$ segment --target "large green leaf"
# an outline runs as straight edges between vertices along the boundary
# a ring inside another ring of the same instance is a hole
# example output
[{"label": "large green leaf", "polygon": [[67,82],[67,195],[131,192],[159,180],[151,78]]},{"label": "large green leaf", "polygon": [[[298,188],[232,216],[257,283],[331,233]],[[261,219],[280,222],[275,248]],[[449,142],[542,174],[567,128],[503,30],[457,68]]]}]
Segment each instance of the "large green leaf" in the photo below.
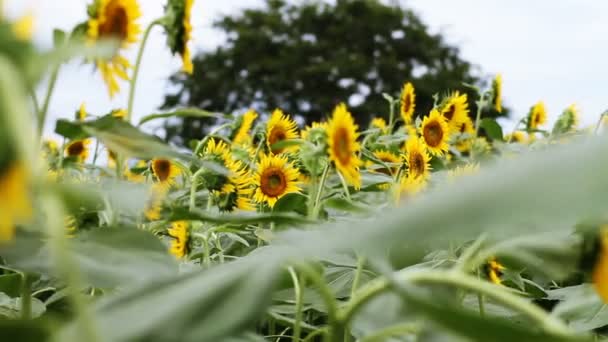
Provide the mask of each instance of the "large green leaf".
[{"label": "large green leaf", "polygon": [[231,118],[231,116],[226,114],[210,112],[196,108],[182,108],[172,112],[164,113],[158,113],[152,114],[145,116],[140,120],[138,126],[150,121],[157,119],[175,117],[182,117],[205,118],[221,118],[225,119],[227,118]]}]

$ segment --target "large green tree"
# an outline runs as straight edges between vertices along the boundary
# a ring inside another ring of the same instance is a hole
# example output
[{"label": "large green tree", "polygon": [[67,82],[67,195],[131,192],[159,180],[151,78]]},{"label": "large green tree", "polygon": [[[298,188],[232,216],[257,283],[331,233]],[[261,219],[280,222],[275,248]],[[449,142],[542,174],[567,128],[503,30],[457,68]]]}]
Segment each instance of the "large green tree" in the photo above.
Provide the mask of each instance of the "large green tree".
[{"label": "large green tree", "polygon": [[[231,112],[252,108],[264,113],[280,107],[288,113],[301,116],[308,122],[326,117],[337,103],[346,101],[359,124],[366,124],[372,116],[388,116],[388,106],[381,93],[398,94],[405,80],[415,84],[417,95],[417,115],[426,114],[433,104],[433,96],[437,91],[457,90],[470,92],[462,83],[478,83],[478,79],[472,74],[472,65],[460,58],[458,48],[448,45],[440,34],[431,34],[426,26],[414,12],[399,5],[386,5],[376,0],[337,0],[334,5],[310,0],[301,4],[290,4],[282,0],[267,0],[265,8],[244,10],[240,15],[220,18],[214,25],[226,34],[227,41],[213,51],[200,54],[194,60],[195,70],[193,75],[176,74],[170,79],[178,90],[166,97],[164,108],[182,105],[195,106],[214,111]],[[179,123],[170,123],[167,127],[167,138],[184,142],[203,135],[202,127],[211,123],[197,119],[184,119]]]}]

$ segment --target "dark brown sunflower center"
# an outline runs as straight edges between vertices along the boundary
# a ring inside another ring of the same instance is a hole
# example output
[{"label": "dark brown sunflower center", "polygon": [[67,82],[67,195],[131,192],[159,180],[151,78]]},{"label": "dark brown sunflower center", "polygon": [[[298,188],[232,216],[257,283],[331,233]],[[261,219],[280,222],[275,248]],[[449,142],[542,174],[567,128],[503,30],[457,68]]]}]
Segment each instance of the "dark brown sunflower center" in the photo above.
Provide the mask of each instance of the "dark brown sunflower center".
[{"label": "dark brown sunflower center", "polygon": [[405,113],[408,113],[411,107],[412,102],[411,95],[407,94],[405,97],[404,101],[404,105],[403,108]]},{"label": "dark brown sunflower center", "polygon": [[158,177],[159,181],[164,181],[168,179],[170,174],[171,165],[170,161],[166,160],[156,160],[154,163],[153,168],[154,174]]},{"label": "dark brown sunflower center", "polygon": [[424,127],[423,131],[423,135],[426,143],[431,147],[435,147],[439,146],[443,139],[444,133],[440,124],[436,121],[432,121]]},{"label": "dark brown sunflower center", "polygon": [[387,157],[382,157],[378,159],[380,160],[389,166],[388,168],[383,167],[378,169],[377,172],[379,172],[390,176],[392,173],[396,171],[396,168],[394,167],[390,167],[392,163],[393,164],[397,162],[391,158]]},{"label": "dark brown sunflower center", "polygon": [[534,119],[534,123],[537,125],[539,125],[541,120],[540,115],[538,112],[536,114],[535,112]]},{"label": "dark brown sunflower center", "polygon": [[334,142],[333,151],[337,158],[341,164],[345,165],[349,164],[350,160],[351,160],[352,154],[350,146],[349,135],[347,129],[343,127],[339,127],[336,131],[333,138]]},{"label": "dark brown sunflower center", "polygon": [[115,38],[124,41],[128,35],[128,17],[126,9],[122,6],[118,0],[111,0],[106,9],[106,20],[99,26],[99,36],[106,38]]},{"label": "dark brown sunflower center", "polygon": [[261,190],[266,196],[273,197],[277,197],[283,194],[287,187],[287,181],[284,172],[280,168],[272,167],[265,170],[262,174],[260,178],[260,186]]},{"label": "dark brown sunflower center", "polygon": [[418,153],[413,153],[410,157],[409,163],[410,173],[412,176],[416,178],[420,176],[424,173],[425,166],[424,159],[422,155]]},{"label": "dark brown sunflower center", "polygon": [[67,151],[68,156],[72,157],[79,156],[84,152],[85,148],[84,143],[81,141],[76,141],[68,146]]},{"label": "dark brown sunflower center", "polygon": [[444,117],[449,121],[451,121],[455,113],[456,109],[456,108],[454,104],[450,104],[448,108],[443,112]]},{"label": "dark brown sunflower center", "polygon": [[460,127],[459,131],[460,133],[464,133],[466,130],[466,123],[463,123]]},{"label": "dark brown sunflower center", "polygon": [[286,139],[287,138],[286,133],[283,129],[276,127],[278,128],[273,128],[270,133],[268,139],[270,145],[273,153],[277,154],[283,152],[284,148],[274,148],[271,146]]}]

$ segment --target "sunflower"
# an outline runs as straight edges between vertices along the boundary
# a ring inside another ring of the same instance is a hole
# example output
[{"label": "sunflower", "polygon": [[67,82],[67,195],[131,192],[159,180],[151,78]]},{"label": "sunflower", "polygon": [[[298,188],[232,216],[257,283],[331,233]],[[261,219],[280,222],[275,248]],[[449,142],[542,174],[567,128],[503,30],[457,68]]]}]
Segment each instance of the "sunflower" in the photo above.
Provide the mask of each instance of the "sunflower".
[{"label": "sunflower", "polygon": [[521,131],[514,131],[514,132],[505,136],[505,141],[510,142],[525,144],[527,141],[525,132]]},{"label": "sunflower", "polygon": [[248,110],[241,118],[241,123],[232,140],[233,144],[242,146],[243,145],[249,145],[252,140],[252,136],[250,135],[250,131],[256,118],[259,116],[254,110]]},{"label": "sunflower", "polygon": [[562,112],[555,124],[553,130],[553,134],[566,133],[575,130],[579,123],[579,112],[575,104],[572,104]]},{"label": "sunflower", "polygon": [[407,140],[406,145],[405,161],[408,171],[408,177],[414,179],[421,178],[421,180],[426,180],[430,175],[430,160],[431,158],[421,138],[416,137],[412,137]]},{"label": "sunflower", "polygon": [[270,148],[273,154],[277,154],[294,149],[293,147],[281,148],[273,148],[274,144],[287,140],[296,139],[298,138],[297,126],[296,122],[283,113],[281,109],[277,109],[272,113],[271,117],[267,123],[266,134],[266,140],[268,148]]},{"label": "sunflower", "polygon": [[501,277],[505,268],[502,264],[500,264],[495,258],[491,258],[485,266],[485,270],[488,277],[491,282],[498,285],[501,285],[502,283]]},{"label": "sunflower", "polygon": [[406,124],[412,124],[414,112],[415,108],[415,92],[414,88],[412,84],[408,82],[403,87],[400,98],[401,100],[400,113],[402,118]]},{"label": "sunflower", "polygon": [[401,177],[399,183],[395,192],[395,203],[398,204],[402,201],[413,197],[425,189],[426,185],[426,181],[420,177],[417,178],[408,176],[406,177]]},{"label": "sunflower", "polygon": [[65,152],[66,156],[73,158],[82,163],[88,158],[89,154],[89,150],[88,146],[90,145],[90,139],[86,139],[82,140],[76,140],[72,142],[66,147]]},{"label": "sunflower", "polygon": [[371,127],[380,130],[380,132],[385,133],[387,129],[387,125],[386,121],[382,118],[377,117],[373,119],[372,120],[370,124]]},{"label": "sunflower", "polygon": [[324,123],[314,122],[309,126],[307,126],[302,130],[301,131],[301,138],[307,140],[314,141],[325,135],[325,132],[327,127],[327,123],[323,122]]},{"label": "sunflower", "polygon": [[[379,150],[373,152],[374,157],[378,160],[384,163],[381,168],[374,169],[374,171],[386,174],[387,175],[392,175],[397,171],[395,165],[401,162],[399,156],[391,152],[384,150]],[[368,169],[375,164],[373,161],[369,161],[368,165]]]},{"label": "sunflower", "polygon": [[161,216],[162,205],[168,191],[168,187],[162,183],[154,183],[150,189],[150,194],[145,206],[144,213],[145,217],[149,220],[153,221],[160,220]]},{"label": "sunflower", "polygon": [[180,171],[178,167],[173,163],[169,160],[165,159],[153,159],[151,163],[151,168],[152,172],[158,181],[162,184],[168,185],[172,185],[176,177],[180,175]]},{"label": "sunflower", "polygon": [[351,114],[347,109],[346,105],[342,103],[335,108],[333,115],[327,126],[328,144],[330,161],[333,161],[337,169],[344,177],[348,183],[359,189],[361,185],[361,176],[359,172],[359,167],[363,164],[357,155],[361,148],[357,140],[359,135],[357,132],[358,127],[355,123]]},{"label": "sunflower", "polygon": [[182,70],[191,75],[193,71],[193,65],[191,59],[191,54],[188,45],[191,39],[192,34],[191,15],[194,0],[169,0],[166,9],[166,16],[162,22],[167,34],[167,43],[173,54],[179,54],[182,58],[183,67]]},{"label": "sunflower", "polygon": [[494,79],[492,83],[492,103],[496,111],[500,113],[502,112],[502,78],[501,74],[497,74]]},{"label": "sunflower", "polygon": [[127,115],[127,111],[124,109],[114,109],[116,110],[112,110],[110,114],[112,115],[112,117],[119,119],[124,120]]},{"label": "sunflower", "polygon": [[272,208],[278,200],[286,194],[299,192],[301,190],[298,184],[299,173],[287,159],[285,156],[262,155],[257,166],[257,171],[253,178],[256,189],[254,195],[254,200],[259,203],[267,203]]},{"label": "sunflower", "polygon": [[596,257],[596,261],[592,272],[592,276],[593,284],[597,293],[602,299],[606,303],[608,303],[608,230],[604,228],[601,230],[598,243],[599,243],[599,253]]},{"label": "sunflower", "polygon": [[27,41],[32,39],[34,28],[34,17],[31,13],[22,17],[15,21],[12,25],[12,30],[16,38],[22,41]]},{"label": "sunflower", "polygon": [[[132,44],[137,42],[141,29],[137,21],[141,15],[140,9],[137,0],[96,0],[88,8],[89,19],[87,23],[87,37],[90,42],[94,43],[104,39],[116,39],[120,44],[120,49],[126,49]],[[120,89],[117,78],[125,80],[129,79],[127,72],[131,65],[125,57],[118,53],[108,60],[97,59],[96,63],[108,88],[110,97],[113,97]]]},{"label": "sunflower", "polygon": [[449,149],[448,141],[450,133],[448,124],[445,117],[440,114],[436,109],[432,109],[430,115],[423,119],[420,129],[419,129],[422,140],[430,153],[437,156],[441,155]]},{"label": "sunflower", "polygon": [[223,211],[232,211],[236,208],[237,209],[249,211],[256,210],[251,200],[251,196],[253,192],[251,186],[252,182],[252,178],[246,167],[240,161],[232,160],[226,166],[230,173],[226,181],[220,191],[213,191],[214,196],[217,198],[218,207]]},{"label": "sunflower", "polygon": [[467,100],[467,94],[460,94],[459,92],[455,92],[448,97],[448,98],[444,100],[442,105],[440,107],[441,114],[445,117],[449,125],[451,131],[458,131],[463,122],[465,122],[468,117],[469,112]]},{"label": "sunflower", "polygon": [[77,113],[78,117],[78,120],[82,122],[83,121],[85,120],[87,115],[85,103],[81,103],[81,104]]},{"label": "sunflower", "polygon": [[464,176],[468,176],[476,173],[480,170],[479,164],[475,163],[473,164],[467,164],[464,166],[457,166],[457,167],[453,169],[448,171],[447,176],[448,181],[451,182],[455,181],[455,180]]},{"label": "sunflower", "polygon": [[0,170],[0,243],[11,240],[14,235],[15,225],[29,220],[32,216],[32,208],[29,195],[28,182],[28,174],[26,169],[22,163],[15,163]]},{"label": "sunflower", "polygon": [[168,235],[173,238],[172,239],[170,247],[169,252],[177,258],[180,259],[184,258],[189,252],[189,225],[187,221],[175,221],[167,231]]},{"label": "sunflower", "polygon": [[547,114],[546,109],[544,104],[541,100],[531,108],[528,117],[528,130],[534,130],[545,124],[547,120]]},{"label": "sunflower", "polygon": [[145,161],[141,160],[137,162],[133,168],[128,167],[128,165],[126,166],[124,174],[126,179],[131,182],[136,183],[142,183],[144,182],[146,178],[143,173],[144,170],[147,169],[147,164]]},{"label": "sunflower", "polygon": [[205,146],[204,153],[204,157],[210,157],[215,161],[225,164],[231,159],[231,154],[229,146],[222,140],[212,138],[207,141]]}]

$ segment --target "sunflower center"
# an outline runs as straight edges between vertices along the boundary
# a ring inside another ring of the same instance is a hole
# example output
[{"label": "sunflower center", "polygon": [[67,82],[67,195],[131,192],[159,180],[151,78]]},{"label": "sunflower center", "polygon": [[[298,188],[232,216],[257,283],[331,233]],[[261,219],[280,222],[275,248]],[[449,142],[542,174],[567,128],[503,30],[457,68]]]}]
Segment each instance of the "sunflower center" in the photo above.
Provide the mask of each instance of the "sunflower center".
[{"label": "sunflower center", "polygon": [[541,124],[540,123],[540,117],[539,113],[536,113],[534,117],[534,123],[537,125]]},{"label": "sunflower center", "polygon": [[345,165],[349,163],[351,159],[352,155],[349,138],[348,130],[343,127],[339,127],[334,134],[334,139],[333,139],[335,143],[333,147],[334,153],[341,164]]},{"label": "sunflower center", "polygon": [[450,104],[446,111],[445,110],[443,114],[449,122],[450,121],[451,121],[455,113],[455,111],[456,109],[454,104]]},{"label": "sunflower center", "polygon": [[283,194],[287,187],[287,183],[285,175],[282,169],[275,167],[271,167],[265,170],[264,170],[260,178],[260,184],[261,190],[266,196],[273,197],[277,197]]},{"label": "sunflower center", "polygon": [[128,35],[128,17],[126,9],[121,5],[119,0],[112,0],[107,6],[105,15],[107,19],[99,26],[100,36],[114,38],[124,41]]},{"label": "sunflower center", "polygon": [[279,128],[273,128],[270,133],[268,139],[269,142],[273,153],[277,154],[283,152],[284,148],[273,148],[272,145],[279,142],[284,140],[287,138],[286,133],[283,129]]},{"label": "sunflower center", "polygon": [[153,170],[155,174],[161,182],[167,180],[169,177],[170,173],[171,165],[170,161],[166,160],[158,160],[154,162],[154,165]]},{"label": "sunflower center", "polygon": [[75,156],[79,156],[83,153],[85,149],[84,144],[82,141],[76,141],[68,146],[67,150],[68,156],[74,157]]},{"label": "sunflower center", "polygon": [[412,101],[410,93],[405,96],[404,106],[404,110],[406,113],[409,112],[411,105]]},{"label": "sunflower center", "polygon": [[425,141],[429,146],[434,147],[439,146],[442,141],[444,134],[441,126],[438,121],[433,121],[426,125],[423,130],[423,134]]},{"label": "sunflower center", "polygon": [[423,174],[424,172],[424,159],[422,155],[418,153],[414,153],[410,156],[409,169],[410,167],[410,172],[415,178]]},{"label": "sunflower center", "polygon": [[464,133],[466,130],[466,123],[463,123],[460,128],[460,130],[459,128],[460,133]]}]

